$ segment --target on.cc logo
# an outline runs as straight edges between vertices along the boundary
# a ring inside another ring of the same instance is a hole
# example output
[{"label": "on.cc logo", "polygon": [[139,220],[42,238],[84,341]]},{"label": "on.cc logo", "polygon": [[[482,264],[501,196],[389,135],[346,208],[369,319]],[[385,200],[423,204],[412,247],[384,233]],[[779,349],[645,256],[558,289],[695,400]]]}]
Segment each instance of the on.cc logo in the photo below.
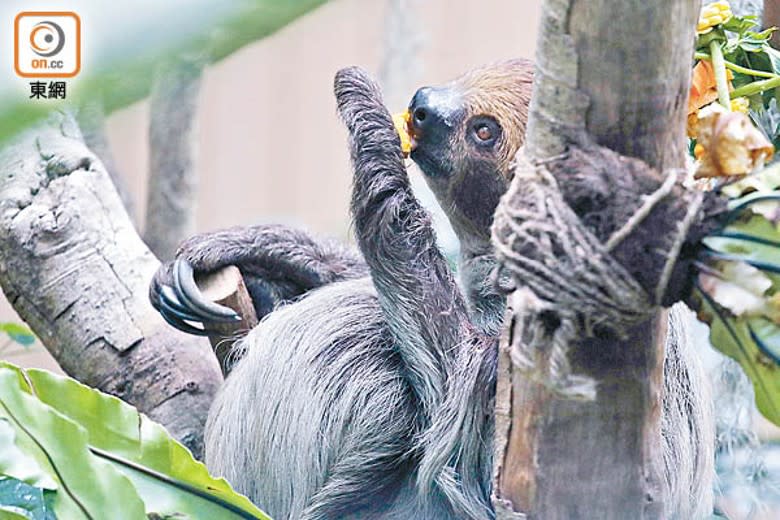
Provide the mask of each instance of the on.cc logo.
[{"label": "on.cc logo", "polygon": [[42,57],[52,57],[59,53],[63,48],[65,44],[65,35],[61,26],[54,22],[49,20],[36,23],[30,34],[30,42],[33,52]]},{"label": "on.cc logo", "polygon": [[41,12],[26,11],[18,14],[14,21],[14,58],[15,70],[19,76],[27,78],[73,78],[81,69],[81,22],[79,16],[73,12],[39,11]]}]

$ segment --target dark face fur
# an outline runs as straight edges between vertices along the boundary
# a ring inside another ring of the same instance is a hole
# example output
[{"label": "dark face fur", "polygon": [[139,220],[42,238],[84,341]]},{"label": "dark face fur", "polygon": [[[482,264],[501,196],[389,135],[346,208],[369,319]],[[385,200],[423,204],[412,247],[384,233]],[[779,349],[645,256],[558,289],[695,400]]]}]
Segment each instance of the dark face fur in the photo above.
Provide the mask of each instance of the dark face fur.
[{"label": "dark face fur", "polygon": [[512,60],[477,69],[441,87],[425,87],[418,90],[409,106],[410,120],[409,125],[413,143],[412,159],[418,164],[459,237],[463,247],[479,249],[489,243],[489,231],[495,209],[508,184],[510,164],[524,139],[533,73],[532,63],[524,60]]}]

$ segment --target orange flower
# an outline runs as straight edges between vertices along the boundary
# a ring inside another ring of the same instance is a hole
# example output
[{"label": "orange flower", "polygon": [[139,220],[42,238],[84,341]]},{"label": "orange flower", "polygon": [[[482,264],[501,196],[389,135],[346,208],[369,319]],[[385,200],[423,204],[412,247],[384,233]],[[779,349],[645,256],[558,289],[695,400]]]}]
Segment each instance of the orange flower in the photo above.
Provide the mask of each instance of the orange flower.
[{"label": "orange flower", "polygon": [[[688,114],[694,113],[700,108],[718,99],[714,70],[711,61],[701,60],[696,65],[693,70],[691,87],[688,106]],[[733,75],[730,70],[727,70],[727,78],[729,81],[729,91],[734,90],[731,82]]]}]

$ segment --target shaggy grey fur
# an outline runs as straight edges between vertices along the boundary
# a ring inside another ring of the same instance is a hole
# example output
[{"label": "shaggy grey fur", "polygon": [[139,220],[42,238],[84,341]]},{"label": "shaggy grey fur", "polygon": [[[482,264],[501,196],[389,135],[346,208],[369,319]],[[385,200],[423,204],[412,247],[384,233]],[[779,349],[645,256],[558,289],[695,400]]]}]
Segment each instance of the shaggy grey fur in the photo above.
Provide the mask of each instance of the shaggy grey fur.
[{"label": "shaggy grey fur", "polygon": [[[396,134],[377,89],[362,72],[352,69],[340,72],[335,84],[340,111],[351,133],[355,179],[352,208],[358,242],[372,279],[337,282],[308,293],[306,297],[273,313],[244,339],[245,356],[232,372],[211,411],[207,431],[207,463],[214,472],[222,474],[276,518],[345,518],[348,513],[356,518],[491,518],[489,491],[491,469],[492,407],[496,336],[483,334],[471,321],[465,301],[437,247],[428,215],[411,193]],[[488,322],[501,322],[497,308]]]},{"label": "shaggy grey fur", "polygon": [[701,358],[701,353],[694,350],[695,344],[690,336],[690,325],[697,317],[681,302],[672,307],[669,315],[664,372],[663,406],[661,422],[664,462],[666,518],[679,520],[708,518],[713,512],[713,492],[715,473],[715,429],[713,403],[710,386]]}]

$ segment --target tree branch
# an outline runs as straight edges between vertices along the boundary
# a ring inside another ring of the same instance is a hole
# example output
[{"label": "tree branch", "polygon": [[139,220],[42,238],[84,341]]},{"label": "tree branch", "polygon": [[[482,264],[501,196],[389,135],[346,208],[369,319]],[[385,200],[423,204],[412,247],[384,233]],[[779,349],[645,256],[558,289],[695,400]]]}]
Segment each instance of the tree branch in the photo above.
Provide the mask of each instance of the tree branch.
[{"label": "tree branch", "polygon": [[206,341],[179,333],[165,324],[147,301],[148,284],[160,263],[138,237],[102,164],[85,146],[72,118],[56,113],[45,125],[22,134],[0,152],[0,284],[13,307],[30,326],[66,372],[86,384],[118,396],[160,423],[198,455],[202,452],[202,434],[209,405],[222,379],[218,365]]},{"label": "tree branch", "polygon": [[149,136],[150,160],[144,239],[152,251],[160,258],[166,260],[172,259],[179,243],[195,232],[195,218],[197,183],[195,168],[197,144],[197,103],[201,80],[202,65],[199,61],[180,60],[162,68],[155,79],[152,90],[150,111],[151,115]]}]

